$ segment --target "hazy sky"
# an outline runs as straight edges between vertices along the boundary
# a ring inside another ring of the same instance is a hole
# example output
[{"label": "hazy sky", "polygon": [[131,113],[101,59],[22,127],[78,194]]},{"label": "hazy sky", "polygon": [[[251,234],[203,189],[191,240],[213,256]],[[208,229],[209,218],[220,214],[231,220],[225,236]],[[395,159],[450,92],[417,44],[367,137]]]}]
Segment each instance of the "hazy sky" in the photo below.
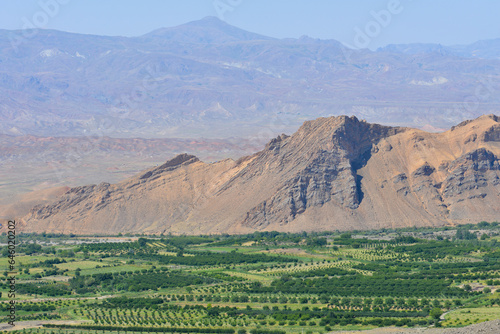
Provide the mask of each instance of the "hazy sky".
[{"label": "hazy sky", "polygon": [[392,43],[429,42],[447,45],[471,43],[478,40],[500,38],[500,1],[495,0],[275,0],[72,0],[0,0],[0,29],[19,29],[30,26],[82,33],[106,35],[138,36],[158,28],[173,26],[210,16],[217,16],[232,25],[254,32],[274,37],[299,37],[303,35],[324,39],[334,39],[355,47],[368,47],[372,49]]}]

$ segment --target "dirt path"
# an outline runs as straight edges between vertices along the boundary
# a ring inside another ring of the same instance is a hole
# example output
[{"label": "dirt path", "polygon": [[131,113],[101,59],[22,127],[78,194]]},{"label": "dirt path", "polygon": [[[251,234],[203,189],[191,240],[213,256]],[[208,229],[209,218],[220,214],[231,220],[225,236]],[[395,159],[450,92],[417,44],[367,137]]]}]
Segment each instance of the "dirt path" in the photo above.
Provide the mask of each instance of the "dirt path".
[{"label": "dirt path", "polygon": [[329,332],[336,334],[418,334],[474,334],[478,333],[485,334],[500,334],[500,320],[497,320],[485,322],[460,328],[404,328],[390,327],[380,328],[364,331],[341,331]]},{"label": "dirt path", "polygon": [[7,331],[20,330],[32,328],[40,328],[44,324],[66,324],[75,325],[85,323],[90,321],[78,320],[33,320],[29,321],[23,321],[15,322],[15,327],[5,323],[0,324],[0,332]]},{"label": "dirt path", "polygon": [[[36,302],[53,301],[57,301],[78,300],[95,300],[96,298],[99,300],[114,297],[113,295],[104,295],[106,296],[92,297],[80,297],[60,298],[56,298],[58,297],[52,298],[36,298],[30,299],[16,300],[16,303],[31,302]],[[9,303],[9,299],[1,302],[0,303]]]},{"label": "dirt path", "polygon": [[[494,321],[485,322],[478,324],[460,328],[448,328],[444,329],[440,328],[404,328],[390,327],[380,328],[364,331],[341,331],[329,332],[333,334],[474,334],[478,333],[485,334],[500,334],[500,320],[492,320]],[[42,327],[43,324],[64,324],[75,325],[89,322],[89,320],[85,321],[71,320],[35,320],[33,321],[24,321],[16,322],[16,326],[13,327],[7,324],[0,324],[0,331],[8,331]]]}]

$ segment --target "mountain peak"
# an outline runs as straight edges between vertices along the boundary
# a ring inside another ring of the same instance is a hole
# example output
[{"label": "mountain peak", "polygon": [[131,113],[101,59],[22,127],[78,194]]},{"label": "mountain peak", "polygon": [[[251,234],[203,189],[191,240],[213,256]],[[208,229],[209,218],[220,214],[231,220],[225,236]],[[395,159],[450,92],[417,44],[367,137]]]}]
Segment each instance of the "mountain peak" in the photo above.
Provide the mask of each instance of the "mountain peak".
[{"label": "mountain peak", "polygon": [[457,129],[462,128],[466,126],[471,127],[474,129],[476,129],[480,127],[485,125],[488,126],[495,125],[495,124],[500,122],[500,117],[497,116],[493,114],[485,114],[487,115],[482,115],[475,119],[470,120],[466,120],[462,122],[455,126],[451,127],[450,131],[454,131]]},{"label": "mountain peak", "polygon": [[201,163],[195,156],[182,154],[143,174],[113,185],[105,184],[73,188],[52,203],[35,207],[21,221],[26,232],[83,233],[107,233],[128,232],[204,234],[213,233],[246,233],[257,230],[272,230],[293,232],[304,231],[339,230],[469,223],[481,219],[492,220],[499,216],[498,195],[500,187],[500,133],[496,127],[499,118],[491,114],[460,126],[458,132],[432,134],[414,129],[389,127],[369,123],[345,116],[322,118],[307,122],[292,136],[283,135],[271,141],[264,150],[237,162],[226,160],[210,164]]},{"label": "mountain peak", "polygon": [[171,171],[178,168],[182,166],[188,165],[199,161],[199,159],[195,156],[184,153],[176,156],[160,166],[154,168],[139,176],[139,179],[143,180],[153,177],[151,176],[156,176],[160,175],[165,172]]},{"label": "mountain peak", "polygon": [[191,25],[193,26],[197,25],[206,26],[216,26],[221,27],[226,26],[230,26],[229,24],[215,16],[206,16],[204,18],[186,23],[187,25]]},{"label": "mountain peak", "polygon": [[173,27],[158,29],[142,36],[146,38],[159,38],[169,40],[181,41],[185,43],[202,44],[221,44],[241,41],[260,40],[271,40],[272,38],[246,31],[242,29],[233,26],[213,16],[208,16],[201,19],[177,26]]},{"label": "mountain peak", "polygon": [[316,142],[329,142],[335,141],[336,145],[346,141],[353,143],[355,142],[364,143],[362,146],[370,145],[383,137],[389,136],[406,130],[405,128],[384,126],[383,125],[367,123],[365,120],[360,120],[355,116],[340,115],[307,121],[300,127],[296,134],[305,138],[316,138]]}]

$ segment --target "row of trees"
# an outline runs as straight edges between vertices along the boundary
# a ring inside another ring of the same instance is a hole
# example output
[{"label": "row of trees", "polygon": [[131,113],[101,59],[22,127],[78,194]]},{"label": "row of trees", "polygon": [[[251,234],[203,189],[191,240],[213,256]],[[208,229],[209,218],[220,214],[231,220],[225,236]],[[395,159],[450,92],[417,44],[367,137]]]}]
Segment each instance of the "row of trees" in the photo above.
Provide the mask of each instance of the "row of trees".
[{"label": "row of trees", "polygon": [[465,297],[473,294],[456,287],[450,286],[454,281],[431,278],[417,279],[410,277],[405,279],[382,276],[364,276],[359,274],[352,276],[344,276],[332,278],[328,277],[300,279],[290,278],[285,276],[272,282],[271,287],[262,287],[254,288],[250,287],[242,289],[243,292],[254,293],[277,293],[279,292],[287,294],[293,293],[308,294],[322,294],[344,296],[356,296],[375,297],[380,296],[403,297],[433,297],[441,295],[452,297]]},{"label": "row of trees", "polygon": [[140,259],[148,261],[157,261],[162,264],[174,264],[194,266],[203,266],[226,265],[261,263],[277,262],[279,263],[294,262],[298,262],[297,259],[280,256],[272,256],[264,254],[246,254],[233,251],[227,253],[209,252],[189,252],[189,256],[176,256],[153,254],[135,254],[134,257]]},{"label": "row of trees", "polygon": [[46,328],[58,328],[62,329],[85,330],[115,331],[132,332],[146,332],[169,333],[197,333],[234,334],[236,330],[228,328],[195,328],[173,327],[154,327],[132,326],[122,327],[124,326],[102,325],[80,325],[76,326],[70,325],[46,324],[42,324]]},{"label": "row of trees", "polygon": [[185,274],[178,272],[151,272],[148,271],[126,275],[120,275],[108,273],[95,274],[91,276],[76,276],[69,281],[70,285],[73,289],[80,289],[85,288],[94,290],[98,288],[115,291],[124,291],[122,290],[135,291],[156,290],[160,288],[183,287],[191,285],[209,284],[217,281],[213,278],[195,275]]}]

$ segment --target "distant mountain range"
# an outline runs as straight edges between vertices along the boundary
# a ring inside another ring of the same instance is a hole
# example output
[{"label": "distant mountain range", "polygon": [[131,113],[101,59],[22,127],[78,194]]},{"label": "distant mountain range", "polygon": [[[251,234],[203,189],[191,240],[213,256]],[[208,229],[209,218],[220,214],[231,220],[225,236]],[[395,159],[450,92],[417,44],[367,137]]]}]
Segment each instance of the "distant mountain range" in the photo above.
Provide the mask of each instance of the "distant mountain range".
[{"label": "distant mountain range", "polygon": [[443,55],[447,55],[459,57],[470,58],[491,59],[496,60],[500,60],[500,38],[496,39],[479,41],[469,45],[465,45],[445,46],[438,44],[415,43],[411,44],[392,44],[377,50],[378,52],[401,53],[409,55],[424,54],[430,54],[434,53]]},{"label": "distant mountain range", "polygon": [[500,117],[493,115],[485,115],[475,120],[463,122],[443,133],[432,133],[410,128],[382,126],[345,116],[322,118],[305,122],[292,136],[282,135],[270,141],[261,152],[235,160],[228,159],[208,164],[191,155],[181,154],[159,166],[145,170],[135,176],[115,184],[106,183],[54,190],[45,204],[36,206],[18,224],[23,231],[87,234],[129,232],[195,234],[220,233],[245,233],[257,230],[300,231],[342,230],[424,226],[436,226],[498,220],[500,213]]},{"label": "distant mountain range", "polygon": [[83,35],[50,30],[39,30],[31,33],[32,37],[19,39],[23,32],[0,30],[0,133],[12,135],[67,136],[155,137],[216,138],[255,136],[259,131],[266,136],[296,130],[303,121],[321,116],[347,114],[387,124],[403,124],[417,127],[446,128],[463,120],[498,110],[500,105],[500,40],[482,41],[466,46],[447,47],[427,44],[391,45],[373,52],[369,50],[351,50],[334,40],[321,40],[305,37],[297,39],[276,39],[240,30],[212,16],[201,20],[170,28],[165,28],[134,38]]}]

